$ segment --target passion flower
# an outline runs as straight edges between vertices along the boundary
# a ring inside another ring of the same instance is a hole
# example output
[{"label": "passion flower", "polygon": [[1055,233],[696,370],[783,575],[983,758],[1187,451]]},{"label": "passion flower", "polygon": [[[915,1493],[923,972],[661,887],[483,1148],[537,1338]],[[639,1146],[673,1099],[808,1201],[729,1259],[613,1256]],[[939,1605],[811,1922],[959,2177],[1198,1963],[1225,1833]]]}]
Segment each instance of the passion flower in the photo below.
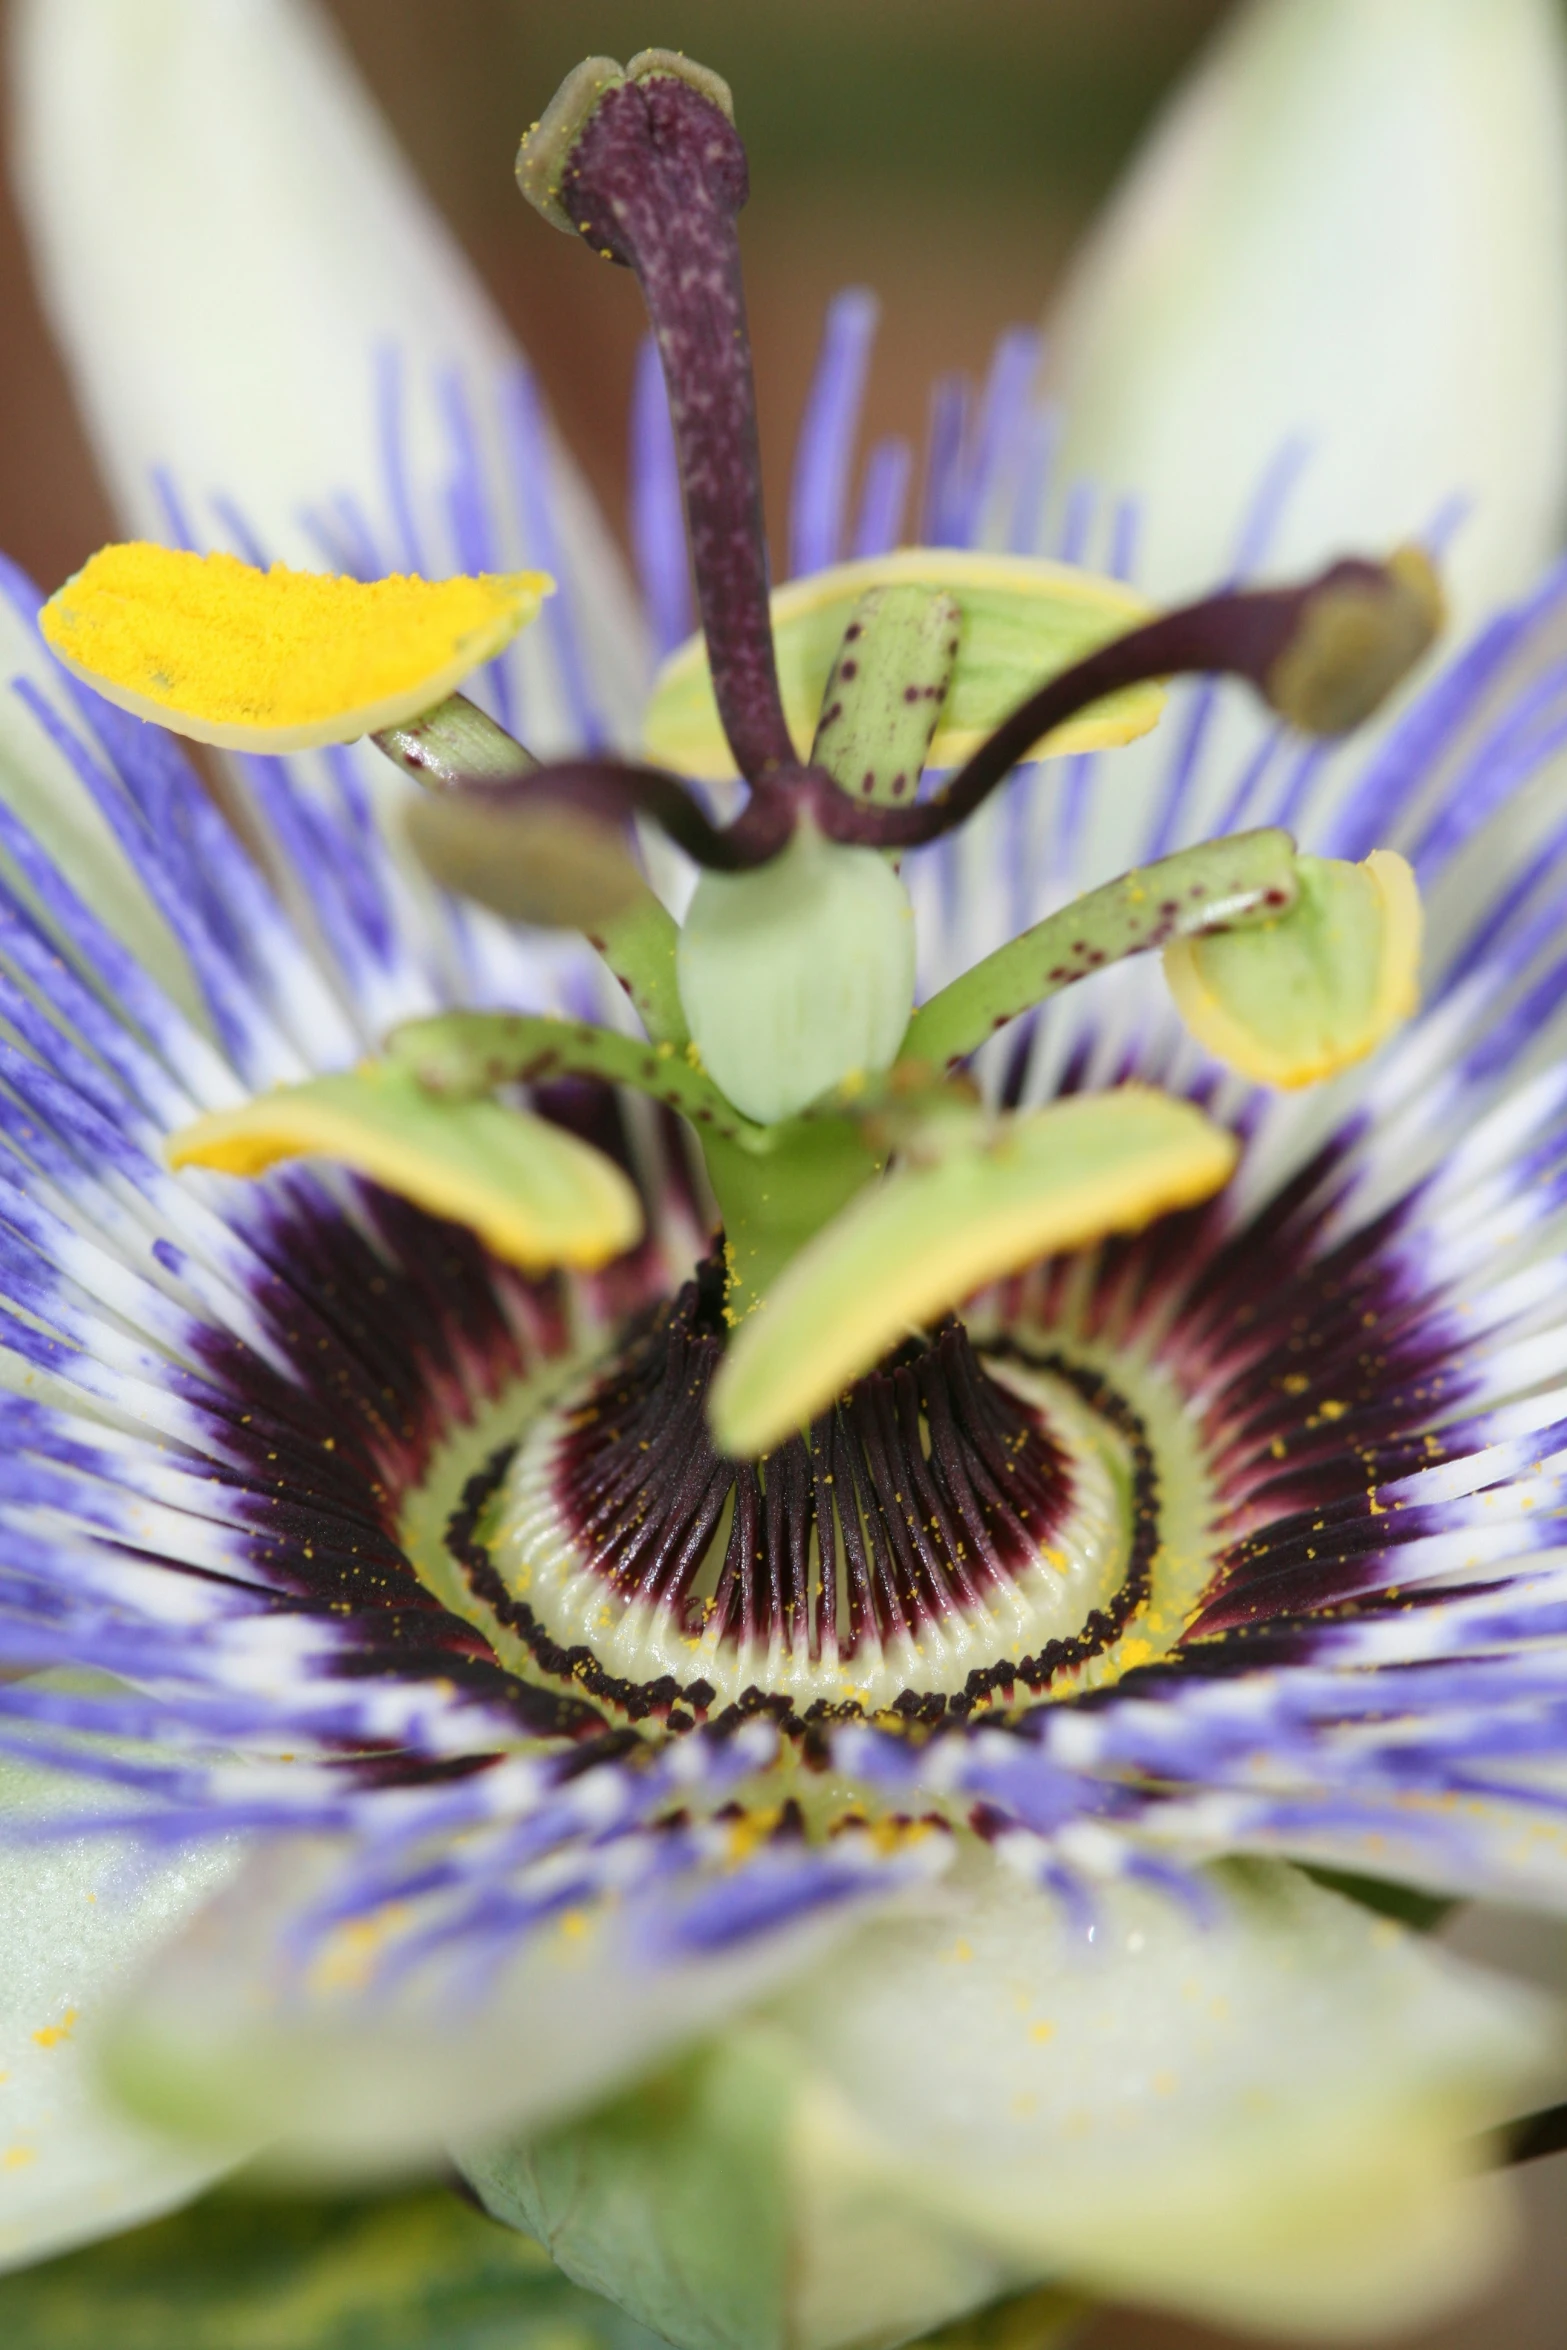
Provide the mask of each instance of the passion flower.
[{"label": "passion flower", "polygon": [[[447,695],[456,610],[522,620],[543,583],[508,571],[449,596],[398,590],[396,660],[312,662],[310,710],[276,708],[302,596],[372,641],[375,590],[201,560],[127,547],[57,592],[41,624],[72,678],[27,677],[21,698],[108,820],[183,956],[184,1003],[148,975],[9,812],[3,938],[7,1509],[0,1713],[72,1823],[234,1870],[102,2025],[102,2060],[128,2110],[223,2162],[361,2172],[452,2155],[490,2209],[678,2343],[890,2343],[1019,2291],[1117,2291],[1320,2334],[1404,2322],[1478,2273],[1498,2217],[1483,2135],[1528,2097],[1550,2039],[1534,2006],[1379,1916],[1408,1889],[1561,1902],[1556,1215],[1567,1079],[1551,1052],[1561,845],[1496,851],[1486,897],[1448,896],[1415,1017],[1416,906],[1549,747],[1540,699],[1559,582],[1448,669],[1348,788],[1291,787],[1282,822],[1204,839],[1188,759],[1119,878],[1084,892],[1068,846],[1017,894],[1002,788],[1037,746],[1145,732],[1173,672],[1241,676],[1291,725],[1333,735],[1371,713],[1425,652],[1440,617],[1433,571],[1413,552],[1148,615],[1118,586],[940,548],[771,601],[735,231],[746,163],[718,77],[655,50],[580,68],[523,144],[524,192],[644,286],[667,389],[705,645],[671,660],[649,717],[654,742],[720,728],[746,802],[727,822],[655,758],[542,760],[460,694],[411,707],[410,679]],[[263,769],[304,911],[286,910],[164,735],[141,725],[149,700],[185,729],[301,727],[329,752],[365,728],[415,783],[407,836],[466,903],[411,889],[351,791],[334,818]],[[612,989],[540,1009],[540,947],[492,915],[581,924],[638,1017],[615,1027]],[[638,823],[702,870],[683,928],[640,874]],[[1312,1117],[1253,1079],[1297,1087],[1376,1056],[1370,1085]],[[1503,763],[1480,800],[1452,748],[1476,725]]]}]

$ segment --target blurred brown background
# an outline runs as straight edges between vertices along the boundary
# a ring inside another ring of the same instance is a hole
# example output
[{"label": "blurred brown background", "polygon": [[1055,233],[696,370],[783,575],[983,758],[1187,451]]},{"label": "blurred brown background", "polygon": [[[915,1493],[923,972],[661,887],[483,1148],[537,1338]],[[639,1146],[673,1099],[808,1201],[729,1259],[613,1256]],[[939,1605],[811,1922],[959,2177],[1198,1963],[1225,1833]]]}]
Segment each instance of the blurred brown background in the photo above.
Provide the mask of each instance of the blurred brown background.
[{"label": "blurred brown background", "polygon": [[[827,298],[846,282],[873,285],[884,308],[869,396],[870,429],[921,434],[928,384],[942,370],[981,368],[1001,327],[1037,317],[1071,248],[1167,87],[1225,13],[1228,0],[566,0],[328,0],[367,78],[433,198],[454,225],[504,313],[529,323],[529,353],[612,521],[623,523],[626,401],[641,317],[629,275],[584,267],[580,251],[525,212],[510,172],[519,132],[582,54],[626,55],[653,43],[684,48],[730,77],[752,160],[753,196],[743,226],[772,517],[782,520],[788,463]],[[0,313],[6,332],[0,391],[0,544],[46,583],[60,579],[112,531],[111,520],[41,323],[9,194],[0,187]],[[1529,2175],[1530,2246],[1509,2288],[1485,2309],[1424,2336],[1406,2350],[1562,2350],[1567,2343],[1567,2156]],[[1109,2315],[1090,2328],[1091,2350],[1217,2350],[1220,2337],[1147,2318]]]}]

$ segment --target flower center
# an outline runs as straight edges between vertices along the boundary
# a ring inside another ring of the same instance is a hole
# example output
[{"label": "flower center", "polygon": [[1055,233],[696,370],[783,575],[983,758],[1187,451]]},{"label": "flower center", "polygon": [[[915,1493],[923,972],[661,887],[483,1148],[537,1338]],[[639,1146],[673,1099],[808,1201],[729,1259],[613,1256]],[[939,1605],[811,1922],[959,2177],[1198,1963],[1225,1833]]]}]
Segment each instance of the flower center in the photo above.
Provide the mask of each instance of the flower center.
[{"label": "flower center", "polygon": [[470,1592],[531,1655],[534,1670],[639,1720],[657,1714],[676,1728],[733,1706],[773,1710],[787,1727],[890,1710],[928,1721],[1045,1689],[1106,1651],[1145,1602],[1159,1537],[1158,1479],[1139,1415],[1094,1369],[1010,1340],[979,1353],[957,1321],[908,1342],[799,1435],[753,1463],[717,1455],[707,1432],[706,1394],[724,1347],[721,1274],[711,1259],[673,1302],[647,1315],[612,1359],[585,1372],[470,1481],[446,1538]]}]

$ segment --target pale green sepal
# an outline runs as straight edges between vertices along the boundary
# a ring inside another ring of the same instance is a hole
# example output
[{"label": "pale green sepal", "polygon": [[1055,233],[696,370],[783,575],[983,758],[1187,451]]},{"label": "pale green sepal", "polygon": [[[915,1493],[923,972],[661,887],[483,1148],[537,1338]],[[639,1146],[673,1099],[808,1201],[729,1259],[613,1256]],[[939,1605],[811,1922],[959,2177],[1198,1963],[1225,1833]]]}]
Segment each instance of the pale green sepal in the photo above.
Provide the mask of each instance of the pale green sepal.
[{"label": "pale green sepal", "polygon": [[807,822],[778,856],[751,872],[702,874],[680,932],[676,954],[680,997],[702,1064],[736,1107],[754,1121],[770,1123],[790,1117],[847,1080],[880,1072],[892,1063],[906,1030],[914,998],[915,937],[912,907],[899,877],[876,851],[827,841]]},{"label": "pale green sepal", "polygon": [[165,1145],[170,1166],[200,1165],[239,1175],[256,1175],[280,1160],[310,1154],[334,1159],[404,1195],[434,1215],[469,1224],[498,1255],[531,1271],[562,1264],[594,1268],[635,1244],[644,1228],[640,1203],[630,1180],[604,1154],[546,1119],[486,1100],[449,1101],[427,1092],[409,1069],[370,1061],[351,1071],[259,1095],[236,1110],[212,1114],[177,1132]]},{"label": "pale green sepal", "polygon": [[1178,940],[1165,950],[1165,973],[1182,1020],[1208,1051],[1247,1078],[1280,1088],[1296,1088],[1319,1081],[1363,1058],[1417,1008],[1422,918],[1414,876],[1402,857],[1379,849],[1361,865],[1306,856],[1297,861],[1298,898],[1289,911],[1239,931]]},{"label": "pale green sepal", "polygon": [[919,1007],[910,1024],[900,1058],[943,1069],[974,1051],[994,1032],[1052,994],[1114,961],[1164,945],[1172,938],[1249,925],[1293,903],[1297,892],[1293,841],[1282,829],[1266,829],[1215,840],[1131,871],[1059,910],[986,957]]},{"label": "pale green sepal", "polygon": [[[790,2305],[791,2350],[849,2350],[849,2346],[921,2340],[937,2327],[954,2350],[1008,2341],[1005,2329],[992,2336],[984,2322],[1001,2297],[1038,2282],[1038,2263],[1023,2262],[980,2238],[965,2220],[933,2209],[866,2148],[827,2079],[794,2050],[797,2093],[790,2119],[789,2173],[792,2226]],[[1041,2296],[1040,2332],[1018,2344],[1018,2350],[1043,2350],[1058,2339],[1061,2305],[1053,2293]]]},{"label": "pale green sepal", "polygon": [[1543,1999],[1323,1890],[1280,1863],[1213,1870],[1200,1913],[1160,1889],[1096,1875],[1088,1832],[1072,1857],[1087,1870],[1087,1917],[1073,1923],[1050,1897],[973,1847],[920,1915],[870,1925],[821,1978],[803,1982],[771,2011],[798,2047],[798,2079],[815,2084],[836,2124],[839,2166],[898,2188],[932,2228],[966,2229],[1019,2270],[1106,2298],[1146,2302],[1248,2332],[1356,2342],[1426,2321],[1482,2282],[1508,2244],[1508,2183],[1478,2173],[1489,2157],[1483,2132],[1538,2096],[1560,2062],[1560,2021]]},{"label": "pale green sepal", "polygon": [[[882,557],[851,562],[790,582],[772,595],[771,610],[783,706],[797,750],[804,758],[823,708],[825,688],[858,601],[872,588],[912,586],[953,596],[962,614],[961,644],[928,762],[945,767],[960,763],[1016,705],[1052,676],[1150,617],[1148,604],[1120,583],[1050,562],[945,548],[910,548]],[[733,776],[735,767],[718,719],[703,639],[695,637],[672,654],[659,673],[643,724],[647,755],[705,781]],[[1164,689],[1151,683],[1123,689],[1073,718],[1035,749],[1038,756],[1123,743],[1151,730],[1164,706]]]},{"label": "pale green sepal", "polygon": [[412,1073],[426,1091],[451,1101],[480,1099],[506,1084],[546,1082],[565,1075],[582,1075],[635,1088],[674,1109],[701,1129],[732,1140],[761,1139],[705,1074],[670,1045],[659,1046],[584,1022],[574,1022],[543,1015],[453,1011],[405,1023],[387,1035],[385,1058]]},{"label": "pale green sepal", "polygon": [[873,588],[855,605],[826,685],[810,756],[852,797],[870,804],[893,805],[914,799],[949,690],[961,642],[962,610],[951,594],[912,583]]},{"label": "pale green sepal", "polygon": [[496,2226],[451,2191],[434,2189],[383,2199],[339,2198],[311,2201],[223,2192],[172,2218],[0,2282],[0,2337],[17,2350],[438,2350],[660,2350],[654,2340],[619,2310],[572,2287],[535,2242]]},{"label": "pale green sepal", "polygon": [[461,2167],[493,2216],[536,2237],[572,2281],[608,2298],[683,2350],[785,2350],[790,2220],[786,2158],[791,2049],[774,2038],[741,2028],[584,2122],[531,2145],[459,2153]]},{"label": "pale green sepal", "polygon": [[[239,1855],[232,1836],[187,1849],[139,1848],[130,1836],[89,1833],[25,1842],[19,1832],[50,1817],[86,1820],[135,1807],[114,1785],[41,1771],[0,1760],[0,2270],[33,2261],[164,2212],[199,2193],[252,2149],[243,2132],[198,2150],[120,2112],[99,2092],[92,2049],[102,2014],[132,1976],[231,1875]],[[18,2339],[7,2331],[0,2300],[0,2337]]]},{"label": "pale green sepal", "polygon": [[[233,7],[186,0],[104,7],[99,0],[44,0],[5,11],[16,163],[35,276],[111,501],[135,536],[167,533],[166,464],[200,534],[227,533],[208,499],[217,484],[270,558],[305,568],[320,567],[319,514],[338,499],[367,516],[385,512],[386,464],[376,428],[378,367],[395,364],[405,527],[437,565],[451,542],[451,383],[463,383],[465,455],[495,535],[494,562],[509,571],[537,560],[539,523],[518,513],[508,449],[508,401],[520,355],[474,270],[395,142],[328,11],[291,0]],[[553,542],[581,600],[574,611],[586,689],[613,739],[623,739],[643,701],[645,633],[620,557],[555,431],[545,431]],[[513,656],[520,694],[539,741],[551,747],[580,737],[557,648],[535,630]]]},{"label": "pale green sepal", "polygon": [[923,1165],[908,1159],[878,1185],[859,1196],[785,1267],[764,1303],[738,1329],[714,1381],[709,1408],[715,1439],[723,1450],[741,1458],[763,1452],[812,1418],[900,1338],[957,1305],[979,1287],[1040,1256],[1141,1226],[1170,1209],[1203,1200],[1229,1177],[1237,1154],[1234,1139],[1192,1106],[1140,1086],[1074,1098],[1022,1116],[990,1120],[973,1113],[942,1124],[935,1158]]},{"label": "pale green sepal", "polygon": [[1047,320],[1050,386],[1067,424],[1056,460],[1061,480],[1111,483],[1137,500],[1140,576],[1160,603],[1204,592],[1231,564],[1236,536],[1292,442],[1301,451],[1269,536],[1268,568],[1280,578],[1304,575],[1350,548],[1395,544],[1464,487],[1471,518],[1444,546],[1443,561],[1462,632],[1524,592],[1559,546],[1567,468],[1567,271],[1567,38],[1556,0],[1257,0],[1225,11],[1190,75],[1166,98]]}]

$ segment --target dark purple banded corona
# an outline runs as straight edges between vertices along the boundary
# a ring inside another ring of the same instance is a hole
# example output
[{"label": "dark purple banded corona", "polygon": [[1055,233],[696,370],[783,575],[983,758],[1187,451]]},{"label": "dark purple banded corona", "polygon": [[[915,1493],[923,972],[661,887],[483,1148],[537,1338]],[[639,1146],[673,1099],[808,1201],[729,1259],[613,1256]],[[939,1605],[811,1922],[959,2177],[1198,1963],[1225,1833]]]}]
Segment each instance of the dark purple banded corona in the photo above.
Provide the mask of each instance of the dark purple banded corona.
[{"label": "dark purple banded corona", "polygon": [[613,1361],[579,1381],[464,1493],[463,1560],[470,1582],[556,1683],[585,1688],[637,1720],[655,1712],[678,1728],[731,1706],[769,1705],[790,1732],[887,1710],[929,1722],[1050,1685],[1104,1650],[1147,1599],[1159,1524],[1158,1478],[1141,1424],[1101,1377],[1054,1358],[1032,1362],[1013,1349],[986,1365],[955,1321],[901,1348],[801,1436],[753,1464],[716,1455],[705,1423],[706,1394],[722,1352],[721,1270],[711,1259],[671,1304],[648,1315]]}]

